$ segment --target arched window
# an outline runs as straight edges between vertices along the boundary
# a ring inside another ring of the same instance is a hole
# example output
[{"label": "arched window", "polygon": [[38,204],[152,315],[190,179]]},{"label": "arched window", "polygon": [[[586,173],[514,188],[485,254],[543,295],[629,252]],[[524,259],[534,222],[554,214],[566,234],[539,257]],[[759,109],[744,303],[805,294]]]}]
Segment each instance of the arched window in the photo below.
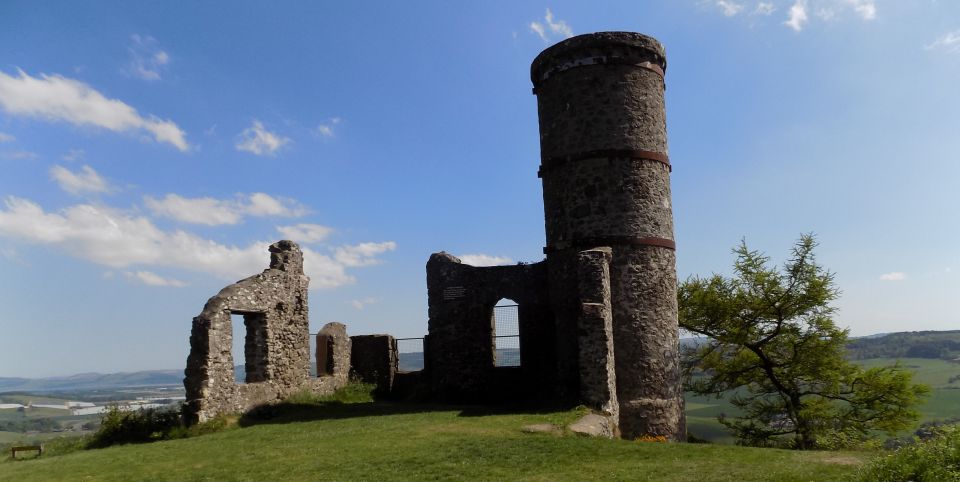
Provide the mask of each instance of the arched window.
[{"label": "arched window", "polygon": [[514,300],[503,298],[494,306],[491,319],[492,323],[493,347],[493,363],[495,367],[517,367],[521,365],[520,349],[519,314],[518,306]]}]

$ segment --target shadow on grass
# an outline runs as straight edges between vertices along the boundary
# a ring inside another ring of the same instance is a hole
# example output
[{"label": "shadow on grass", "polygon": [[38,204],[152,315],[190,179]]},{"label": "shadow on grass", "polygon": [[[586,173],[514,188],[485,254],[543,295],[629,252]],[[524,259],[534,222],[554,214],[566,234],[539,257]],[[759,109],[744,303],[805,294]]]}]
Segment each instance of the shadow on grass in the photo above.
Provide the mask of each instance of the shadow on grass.
[{"label": "shadow on grass", "polygon": [[371,402],[347,403],[336,401],[299,403],[293,402],[285,402],[255,407],[240,417],[237,425],[244,427],[262,424],[279,424],[323,420],[385,416],[403,414],[458,411],[459,417],[474,417],[492,415],[517,414],[543,414],[572,409],[572,405],[520,403],[516,404],[476,405],[455,405],[432,403],[385,401],[380,400]]}]

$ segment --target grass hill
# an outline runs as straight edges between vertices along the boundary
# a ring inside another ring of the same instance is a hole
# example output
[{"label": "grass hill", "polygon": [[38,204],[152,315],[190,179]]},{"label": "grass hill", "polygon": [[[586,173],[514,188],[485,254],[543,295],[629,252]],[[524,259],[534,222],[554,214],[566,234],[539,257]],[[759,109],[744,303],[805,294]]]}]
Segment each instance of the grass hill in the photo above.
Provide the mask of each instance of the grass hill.
[{"label": "grass hill", "polygon": [[241,419],[239,428],[192,438],[76,452],[21,461],[0,461],[0,480],[285,480],[570,480],[609,479],[699,481],[776,481],[840,480],[856,471],[856,467],[871,453],[805,452],[716,445],[670,444],[585,438],[566,433],[525,433],[522,427],[534,424],[567,425],[583,413],[577,410],[515,413],[482,411],[476,408],[395,404],[379,402],[352,404],[327,403],[309,407],[297,404],[280,405],[264,420]]},{"label": "grass hill", "polygon": [[37,392],[68,391],[117,388],[124,387],[181,385],[183,378],[183,369],[179,370],[155,370],[124,373],[101,374],[97,373],[85,373],[68,376],[33,379],[23,378],[6,378],[0,377],[0,392]]},{"label": "grass hill", "polygon": [[960,330],[952,331],[924,331],[891,333],[881,336],[865,337],[851,339],[847,345],[848,355],[851,359],[860,360],[878,358],[918,358],[952,360],[960,360]]}]

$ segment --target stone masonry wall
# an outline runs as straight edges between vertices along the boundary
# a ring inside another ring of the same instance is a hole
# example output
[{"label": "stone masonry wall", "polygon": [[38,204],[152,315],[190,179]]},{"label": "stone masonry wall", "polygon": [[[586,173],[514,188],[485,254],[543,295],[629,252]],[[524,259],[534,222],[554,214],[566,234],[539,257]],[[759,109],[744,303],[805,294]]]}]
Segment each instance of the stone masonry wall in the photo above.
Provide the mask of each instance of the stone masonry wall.
[{"label": "stone masonry wall", "polygon": [[538,101],[541,141],[541,161],[547,241],[546,251],[552,274],[568,272],[571,253],[602,246],[610,247],[612,256],[609,264],[615,373],[621,430],[626,438],[657,434],[680,441],[685,437],[679,376],[675,262],[665,113],[663,92],[666,61],[662,46],[652,37],[626,32],[606,32],[573,37],[543,51],[532,64],[531,75]]},{"label": "stone masonry wall", "polygon": [[[556,361],[554,318],[549,305],[546,265],[542,263],[510,266],[476,267],[461,263],[459,259],[446,253],[434,253],[426,265],[429,311],[428,334],[425,340],[426,363],[430,386],[436,399],[447,401],[466,402],[497,401],[526,398],[550,398],[555,395]],[[519,369],[494,366],[492,308],[503,297],[518,303],[521,365]]]},{"label": "stone masonry wall", "polygon": [[[284,240],[270,246],[270,267],[262,272],[224,288],[207,302],[202,311],[193,321],[184,383],[186,391],[185,419],[190,424],[206,421],[219,414],[245,411],[257,405],[276,402],[292,393],[305,388],[327,394],[346,383],[346,376],[310,379],[309,331],[307,299],[309,278],[304,274],[302,253],[296,243]],[[244,315],[247,332],[245,347],[247,383],[235,383],[234,366],[239,360],[234,360],[232,352],[233,337],[232,314]]]},{"label": "stone masonry wall", "polygon": [[616,373],[614,357],[614,337],[612,325],[612,313],[609,264],[612,256],[610,248],[600,248],[578,252],[578,291],[581,310],[578,319],[578,341],[580,398],[586,404],[609,415],[609,424],[613,432],[617,432],[619,424],[619,406],[616,393]]},{"label": "stone masonry wall", "polygon": [[352,350],[351,357],[351,375],[364,382],[376,385],[377,395],[388,395],[392,390],[395,377],[398,370],[399,357],[395,337],[385,334],[376,334],[372,335],[360,335],[351,337]]}]

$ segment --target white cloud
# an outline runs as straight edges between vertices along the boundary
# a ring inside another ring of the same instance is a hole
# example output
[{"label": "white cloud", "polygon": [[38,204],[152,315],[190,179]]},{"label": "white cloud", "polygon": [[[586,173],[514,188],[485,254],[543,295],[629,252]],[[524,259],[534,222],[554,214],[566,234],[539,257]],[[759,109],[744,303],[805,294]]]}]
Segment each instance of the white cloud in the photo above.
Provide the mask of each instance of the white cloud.
[{"label": "white cloud", "polygon": [[308,211],[296,201],[285,198],[276,198],[264,193],[254,193],[247,196],[241,195],[235,200],[222,200],[209,197],[187,198],[171,193],[159,200],[145,195],[144,200],[147,207],[156,215],[187,223],[212,226],[238,224],[245,216],[268,217],[300,217]]},{"label": "white cloud", "polygon": [[806,0],[796,0],[794,4],[789,8],[788,19],[783,23],[797,32],[802,30],[808,21],[807,6]]},{"label": "white cloud", "polygon": [[290,140],[266,129],[260,121],[254,120],[252,126],[246,129],[240,134],[240,138],[235,146],[237,150],[249,152],[256,155],[268,155],[272,156],[278,150],[286,144],[290,142]]},{"label": "white cloud", "polygon": [[213,226],[237,224],[242,220],[243,214],[236,201],[230,200],[226,201],[208,197],[198,198],[186,198],[170,193],[160,200],[146,195],[144,201],[147,207],[156,215],[187,223]]},{"label": "white cloud", "polygon": [[875,0],[846,0],[846,3],[853,7],[856,13],[861,16],[864,20],[874,20],[876,17],[876,9]]},{"label": "white cloud", "polygon": [[901,281],[906,278],[906,274],[902,272],[891,272],[880,275],[879,279],[883,281]]},{"label": "white cloud", "polygon": [[6,151],[0,152],[0,159],[7,160],[15,160],[34,159],[38,157],[36,153],[30,151],[20,150],[16,150],[14,151]]},{"label": "white cloud", "polygon": [[61,156],[61,159],[65,161],[71,162],[79,160],[83,158],[85,154],[84,150],[80,149],[70,149],[67,153]]},{"label": "white cloud", "polygon": [[301,223],[289,226],[279,226],[276,228],[285,239],[289,239],[301,243],[315,243],[325,239],[334,231],[332,228],[316,224]]},{"label": "white cloud", "polygon": [[132,107],[117,99],[109,99],[83,82],[58,75],[33,77],[18,69],[18,76],[14,77],[0,71],[0,107],[11,114],[66,122],[81,126],[94,126],[117,132],[132,131],[146,131],[157,141],[171,144],[181,151],[187,151],[189,147],[183,131],[172,121],[160,119],[154,116],[143,117]]},{"label": "white cloud", "polygon": [[833,20],[836,16],[836,13],[834,9],[827,7],[822,7],[815,10],[815,15],[822,20],[827,21]]},{"label": "white cloud", "polygon": [[362,299],[355,299],[350,301],[350,303],[354,308],[358,310],[362,310],[369,305],[378,303],[379,301],[377,298],[367,297]]},{"label": "white cloud", "polygon": [[343,246],[336,248],[334,255],[335,260],[345,266],[350,267],[357,267],[374,265],[380,263],[376,256],[389,251],[393,251],[396,247],[396,243],[389,241],[380,243],[370,242],[349,246]]},{"label": "white cloud", "polygon": [[319,124],[316,130],[319,135],[325,138],[331,138],[335,136],[334,127],[340,123],[341,119],[338,117],[334,117],[327,122]]},{"label": "white cloud", "polygon": [[12,260],[17,260],[19,256],[17,251],[15,248],[4,246],[0,246],[0,257]]},{"label": "white cloud", "polygon": [[555,20],[553,14],[548,7],[544,18],[546,25],[536,21],[531,22],[529,26],[530,30],[538,35],[544,42],[548,42],[553,35],[558,35],[564,38],[569,38],[573,36],[572,28],[564,20]]},{"label": "white cloud", "polygon": [[250,195],[247,203],[244,207],[244,212],[253,216],[298,217],[306,214],[307,209],[290,199],[284,198],[276,198],[264,193],[257,192]]},{"label": "white cloud", "polygon": [[731,17],[736,15],[742,11],[744,7],[743,5],[730,0],[717,0],[716,4],[721,10],[724,16]]},{"label": "white cloud", "polygon": [[81,194],[86,192],[93,193],[108,193],[111,189],[109,183],[98,174],[94,169],[87,165],[82,166],[79,171],[73,172],[61,166],[57,165],[50,169],[50,175],[64,191],[73,194]]},{"label": "white cloud", "polygon": [[513,260],[507,257],[499,256],[495,256],[484,254],[465,254],[458,257],[462,262],[469,265],[481,267],[486,266],[508,265],[514,263]]},{"label": "white cloud", "polygon": [[[234,280],[260,272],[267,266],[269,257],[267,249],[269,242],[257,241],[243,247],[225,245],[181,230],[165,231],[158,228],[147,218],[108,207],[83,204],[71,206],[59,212],[46,212],[42,207],[30,200],[8,196],[0,210],[0,237],[19,239],[35,244],[48,245],[79,258],[112,268],[125,268],[131,266],[163,266],[210,274],[222,278]],[[395,248],[395,242],[365,243],[337,248],[337,259],[303,248],[305,270],[311,281],[311,288],[331,288],[351,283],[356,280],[346,272],[346,268],[366,266],[377,264],[376,256]]]},{"label": "white cloud", "polygon": [[17,139],[12,135],[1,132],[0,133],[0,143],[11,142],[15,141]]},{"label": "white cloud", "polygon": [[532,32],[536,33],[544,42],[548,42],[548,38],[546,34],[545,29],[543,25],[535,21],[532,21],[529,26]]},{"label": "white cloud", "polygon": [[950,52],[955,52],[960,51],[960,30],[956,30],[945,34],[924,48],[927,50],[944,49]]},{"label": "white cloud", "polygon": [[753,12],[754,15],[761,15],[768,16],[772,14],[776,9],[772,2],[757,2],[757,5]]},{"label": "white cloud", "polygon": [[167,52],[159,48],[158,43],[153,37],[147,36],[141,36],[135,34],[131,36],[131,43],[128,48],[131,58],[128,68],[128,73],[145,80],[161,80],[161,72],[170,63],[170,57]]},{"label": "white cloud", "polygon": [[173,287],[183,287],[187,286],[187,283],[176,279],[162,277],[152,272],[139,270],[135,272],[126,272],[125,275],[129,278],[150,286]]}]

